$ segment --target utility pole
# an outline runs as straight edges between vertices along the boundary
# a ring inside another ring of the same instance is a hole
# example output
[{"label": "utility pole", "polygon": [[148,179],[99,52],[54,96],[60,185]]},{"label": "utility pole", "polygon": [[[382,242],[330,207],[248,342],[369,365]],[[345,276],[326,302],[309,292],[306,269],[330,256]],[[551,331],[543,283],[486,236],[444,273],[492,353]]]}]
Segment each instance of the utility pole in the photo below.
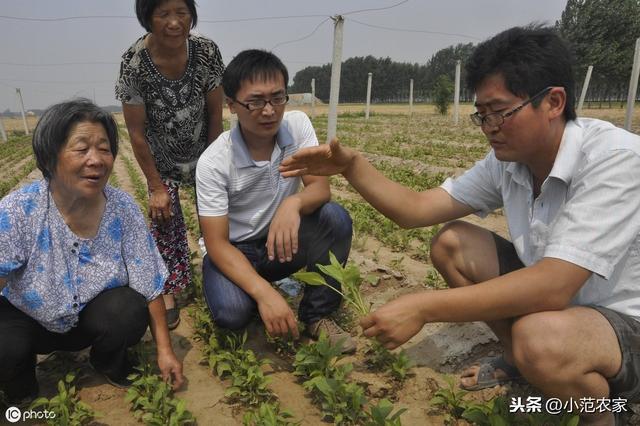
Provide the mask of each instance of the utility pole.
[{"label": "utility pole", "polygon": [[588,88],[593,69],[593,67],[591,64],[588,68],[584,82],[579,100],[577,111],[577,115],[580,116]]},{"label": "utility pole", "polygon": [[315,92],[315,78],[312,78],[311,81],[311,93],[312,97],[311,102],[311,115],[314,120],[315,118],[315,97],[316,99]]},{"label": "utility pole", "polygon": [[26,119],[26,117],[24,109],[24,105],[22,96],[20,88],[16,88],[16,93],[18,97],[20,107],[24,126],[26,136],[27,135],[29,135],[29,131]]},{"label": "utility pole", "polygon": [[624,128],[629,131],[631,131],[631,128],[633,112],[638,85],[638,79],[640,75],[640,38],[637,38],[635,46],[635,51],[633,65],[630,81],[628,96],[627,101],[627,107],[625,120],[625,124]]},{"label": "utility pole", "polygon": [[3,141],[6,142],[7,142],[7,135],[5,131],[4,125],[2,120],[2,116],[0,114],[0,136],[1,136]]},{"label": "utility pole", "polygon": [[413,88],[414,80],[410,78],[409,100],[409,116],[412,116],[413,110]]},{"label": "utility pole", "polygon": [[372,78],[372,73],[368,73],[367,91],[366,98],[366,106],[365,119],[367,120],[369,119],[370,111],[370,100],[371,96]]},{"label": "utility pole", "polygon": [[337,15],[331,18],[334,20],[334,35],[333,54],[331,74],[330,96],[328,122],[327,135],[327,142],[329,142],[336,136],[337,124],[337,107],[339,100],[340,77],[341,69],[341,64],[343,41],[343,29],[344,19],[341,15]]},{"label": "utility pole", "polygon": [[460,105],[459,107],[460,86],[461,62],[462,61],[458,60],[456,62],[455,75],[455,79],[454,102],[454,124],[457,126],[459,122],[459,113]]}]

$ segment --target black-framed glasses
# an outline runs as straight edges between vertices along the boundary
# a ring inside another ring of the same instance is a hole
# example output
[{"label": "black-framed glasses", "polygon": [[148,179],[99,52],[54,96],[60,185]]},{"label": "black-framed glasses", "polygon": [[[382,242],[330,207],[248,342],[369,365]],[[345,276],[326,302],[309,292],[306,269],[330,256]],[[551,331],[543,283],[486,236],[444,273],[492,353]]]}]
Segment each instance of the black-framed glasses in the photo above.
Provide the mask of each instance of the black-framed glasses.
[{"label": "black-framed glasses", "polygon": [[470,115],[471,120],[475,125],[480,126],[486,125],[492,127],[500,127],[504,123],[505,119],[513,115],[530,103],[542,96],[547,94],[553,87],[549,86],[531,97],[518,106],[506,113],[498,112],[490,113],[483,116],[476,112]]},{"label": "black-framed glasses", "polygon": [[235,99],[232,100],[247,109],[247,110],[252,111],[260,110],[266,107],[267,104],[269,104],[273,107],[285,105],[289,100],[289,95],[277,95],[268,100],[264,99],[258,99],[252,100],[246,103],[241,102]]}]

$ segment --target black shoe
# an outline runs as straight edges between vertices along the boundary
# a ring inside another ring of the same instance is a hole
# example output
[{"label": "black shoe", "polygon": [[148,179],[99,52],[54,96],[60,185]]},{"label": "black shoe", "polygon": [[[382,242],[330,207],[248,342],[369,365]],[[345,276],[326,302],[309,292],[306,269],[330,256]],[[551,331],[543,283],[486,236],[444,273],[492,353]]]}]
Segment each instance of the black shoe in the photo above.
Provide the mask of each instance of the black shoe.
[{"label": "black shoe", "polygon": [[91,360],[89,360],[89,366],[95,371],[100,374],[104,376],[108,383],[115,387],[123,389],[129,388],[132,385],[133,381],[127,378],[129,375],[135,373],[134,369],[128,361],[127,366],[117,373],[110,373],[99,369],[95,367]]},{"label": "black shoe", "polygon": [[173,330],[179,325],[180,321],[180,311],[179,309],[176,305],[175,307],[167,309],[166,312],[166,317],[167,323],[169,330]]},{"label": "black shoe", "polygon": [[16,395],[4,395],[4,401],[0,393],[0,407],[2,407],[4,402],[7,406],[7,407],[14,406],[19,408],[28,407],[34,400],[38,398],[39,394],[39,386],[36,380],[26,391],[20,394]]}]

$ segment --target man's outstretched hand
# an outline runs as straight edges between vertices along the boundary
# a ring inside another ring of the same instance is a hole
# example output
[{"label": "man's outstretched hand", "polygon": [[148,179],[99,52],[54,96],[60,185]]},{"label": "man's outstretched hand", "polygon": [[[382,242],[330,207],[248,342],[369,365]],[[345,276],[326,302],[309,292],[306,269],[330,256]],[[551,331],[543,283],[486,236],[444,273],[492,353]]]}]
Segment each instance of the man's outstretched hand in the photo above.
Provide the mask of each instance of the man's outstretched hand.
[{"label": "man's outstretched hand", "polygon": [[335,175],[343,173],[350,165],[355,157],[356,153],[352,150],[341,146],[335,137],[330,143],[315,147],[305,148],[300,150],[290,157],[283,160],[279,168],[283,177],[290,177],[306,175],[327,176]]}]

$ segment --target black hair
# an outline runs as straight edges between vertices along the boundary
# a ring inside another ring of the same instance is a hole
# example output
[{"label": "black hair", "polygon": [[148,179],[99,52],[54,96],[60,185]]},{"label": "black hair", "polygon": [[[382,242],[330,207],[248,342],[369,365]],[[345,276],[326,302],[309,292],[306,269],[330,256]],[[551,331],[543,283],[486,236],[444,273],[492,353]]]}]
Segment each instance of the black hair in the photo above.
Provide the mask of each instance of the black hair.
[{"label": "black hair", "polygon": [[[507,90],[520,97],[530,97],[549,86],[563,87],[566,94],[566,101],[564,109],[564,117],[567,121],[576,119],[575,104],[575,79],[572,66],[573,56],[568,45],[553,28],[535,24],[524,27],[515,27],[504,31],[478,45],[466,65],[467,87],[475,91],[487,76],[498,74],[503,76]],[[531,103],[536,107],[541,103],[539,99]]]},{"label": "black hair", "polygon": [[32,145],[37,165],[45,178],[51,179],[54,175],[57,165],[58,155],[67,142],[70,131],[75,124],[82,122],[90,122],[101,124],[104,128],[108,138],[112,155],[116,157],[118,150],[118,129],[115,121],[111,114],[105,111],[86,98],[78,98],[59,103],[48,107],[38,121],[33,134]]},{"label": "black hair", "polygon": [[252,49],[240,52],[229,62],[223,75],[222,82],[225,95],[229,98],[234,99],[238,92],[243,81],[249,81],[277,79],[279,75],[282,75],[286,89],[288,85],[288,73],[287,69],[280,59],[272,53],[264,50]]},{"label": "black hair", "polygon": [[[141,25],[147,32],[151,32],[151,22],[153,13],[157,7],[168,0],[136,0],[135,5],[136,15],[138,20]],[[196,27],[198,16],[197,18],[196,4],[194,0],[183,0],[189,10],[191,17],[191,28]]]}]

